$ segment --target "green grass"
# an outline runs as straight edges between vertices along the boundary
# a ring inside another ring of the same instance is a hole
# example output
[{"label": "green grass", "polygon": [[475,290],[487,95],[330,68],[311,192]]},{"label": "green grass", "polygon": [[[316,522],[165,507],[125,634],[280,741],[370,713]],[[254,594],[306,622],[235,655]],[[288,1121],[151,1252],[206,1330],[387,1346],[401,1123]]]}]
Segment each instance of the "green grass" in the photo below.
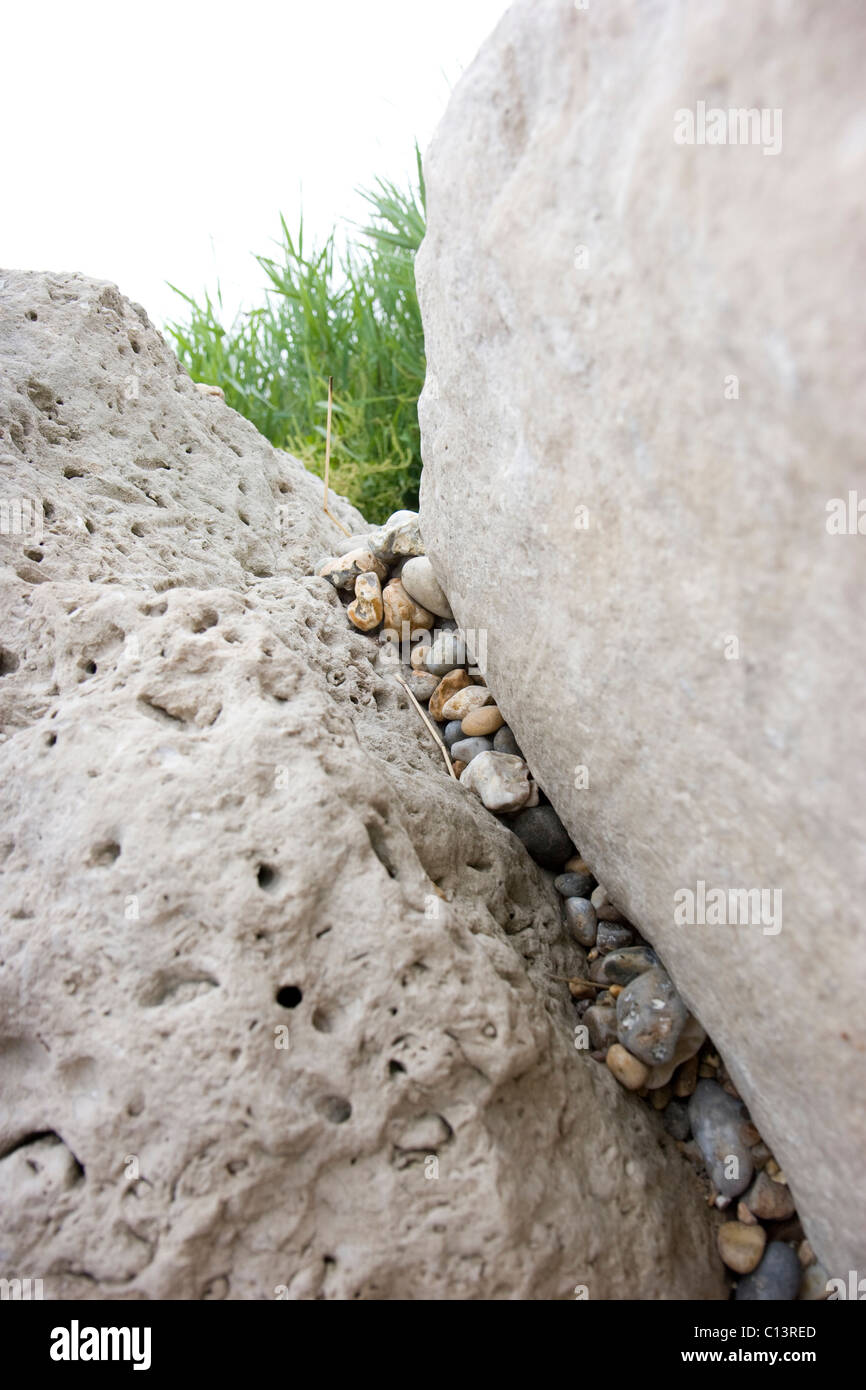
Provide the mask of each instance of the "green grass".
[{"label": "green grass", "polygon": [[322,247],[306,247],[302,222],[294,237],[282,216],[277,254],[256,257],[268,280],[261,307],[240,315],[230,327],[223,326],[220,290],[214,303],[207,292],[202,302],[172,286],[187,306],[186,322],[167,325],[179,357],[195,380],[222,386],[228,403],[251,421],[276,446],[296,454],[320,477],[323,471],[328,376],[335,378],[330,482],[374,522],[402,507],[417,508],[421,465],[417,404],[425,371],[423,334],[414,280],[414,257],[425,231],[425,192],[420,156],[416,148],[417,182],[404,189],[384,179],[362,193],[370,211],[368,225],[354,228],[344,253],[337,252],[335,230]]}]

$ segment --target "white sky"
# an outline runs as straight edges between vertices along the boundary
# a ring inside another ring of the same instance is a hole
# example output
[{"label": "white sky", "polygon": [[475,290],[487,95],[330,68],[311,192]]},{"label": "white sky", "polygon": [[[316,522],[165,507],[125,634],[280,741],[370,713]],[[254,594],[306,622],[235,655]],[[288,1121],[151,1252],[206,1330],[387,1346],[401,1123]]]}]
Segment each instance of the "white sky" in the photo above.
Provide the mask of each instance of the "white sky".
[{"label": "white sky", "polygon": [[197,294],[220,281],[229,310],[258,301],[263,278],[252,253],[271,253],[281,210],[293,229],[303,201],[306,229],[320,237],[340,218],[363,215],[353,190],[380,175],[402,181],[414,168],[413,139],[428,142],[455,82],[505,10],[509,0],[239,0],[231,5],[197,0],[112,0],[21,0],[4,7],[0,127],[4,134],[0,224],[0,266],[41,270],[75,270],[114,281],[160,325],[184,309],[165,281]]}]

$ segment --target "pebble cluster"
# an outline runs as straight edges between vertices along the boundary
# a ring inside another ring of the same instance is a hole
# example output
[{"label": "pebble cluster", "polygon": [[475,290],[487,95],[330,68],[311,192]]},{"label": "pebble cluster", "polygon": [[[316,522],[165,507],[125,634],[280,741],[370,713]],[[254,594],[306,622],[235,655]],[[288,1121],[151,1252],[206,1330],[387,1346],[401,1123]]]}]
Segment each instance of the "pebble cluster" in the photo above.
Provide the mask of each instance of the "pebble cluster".
[{"label": "pebble cluster", "polygon": [[482,676],[472,669],[472,657],[424,550],[417,513],[400,510],[377,530],[350,538],[341,556],[324,558],[315,571],[333,585],[347,602],[347,617],[361,632],[391,635],[404,644],[401,672],[406,687],[437,725],[459,782],[517,835],[540,867],[555,872],[554,885],[562,900],[564,924],[577,947],[577,971],[566,983],[595,1061],[606,1066],[619,1084],[653,1106],[680,1150],[708,1180],[708,1202],[726,1213],[734,1205],[735,1216],[718,1227],[718,1248],[723,1262],[737,1279],[734,1297],[740,1301],[826,1298],[827,1277],[805,1238],[786,1179],[750,1118],[721,1059],[697,1019],[689,1011],[656,953],[622,914],[579,853],[536,780]]}]

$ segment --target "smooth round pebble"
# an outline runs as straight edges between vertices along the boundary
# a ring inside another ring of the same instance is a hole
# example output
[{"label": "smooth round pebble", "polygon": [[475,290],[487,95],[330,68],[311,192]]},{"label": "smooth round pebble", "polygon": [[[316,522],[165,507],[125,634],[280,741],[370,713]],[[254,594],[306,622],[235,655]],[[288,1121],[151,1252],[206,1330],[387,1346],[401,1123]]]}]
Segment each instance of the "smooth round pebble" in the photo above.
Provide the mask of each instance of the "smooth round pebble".
[{"label": "smooth round pebble", "polygon": [[599,1050],[606,1050],[616,1043],[616,1013],[615,1006],[611,1003],[606,1004],[592,1003],[583,1016],[583,1023],[587,1026],[592,1047]]},{"label": "smooth round pebble", "polygon": [[415,671],[404,677],[408,688],[419,702],[426,703],[430,698],[439,685],[439,679],[434,675],[421,671]]},{"label": "smooth round pebble", "polygon": [[595,981],[611,984],[626,985],[640,973],[654,968],[659,964],[657,956],[651,948],[642,946],[630,946],[614,952],[593,962],[589,976]]},{"label": "smooth round pebble", "polygon": [[794,1215],[795,1205],[792,1195],[788,1187],[773,1180],[767,1173],[762,1171],[757,1174],[751,1187],[743,1199],[747,1207],[754,1215],[762,1220],[786,1220]]},{"label": "smooth round pebble", "polygon": [[454,669],[466,665],[467,657],[465,642],[459,632],[445,631],[438,629],[433,633],[433,639],[424,662],[428,670],[435,674],[442,676]]},{"label": "smooth round pebble", "polygon": [[445,593],[435,576],[431,562],[425,554],[408,559],[401,572],[401,582],[412,599],[426,609],[440,617],[448,619],[453,618],[453,613]]},{"label": "smooth round pebble", "polygon": [[443,708],[443,717],[448,720],[463,720],[471,713],[478,710],[492,699],[490,692],[485,687],[474,684],[470,684],[452,696]]},{"label": "smooth round pebble", "polygon": [[763,1257],[755,1270],[740,1280],[735,1293],[735,1301],[791,1301],[796,1299],[799,1290],[802,1273],[796,1252],[787,1244],[773,1240],[767,1246]]},{"label": "smooth round pebble", "polygon": [[524,757],[509,726],[505,723],[496,733],[494,740],[494,747],[496,751],[510,754],[515,756]]},{"label": "smooth round pebble", "polygon": [[596,910],[599,921],[622,921],[622,915],[611,901],[606,889],[601,884],[592,891],[591,900]]},{"label": "smooth round pebble", "polygon": [[382,592],[385,629],[406,637],[410,640],[418,631],[432,629],[435,616],[412,600],[399,579],[392,579],[385,586]]},{"label": "smooth round pebble", "polygon": [[552,806],[544,805],[524,809],[509,822],[510,827],[521,840],[532,857],[543,867],[557,870],[574,851],[574,845]]},{"label": "smooth round pebble", "polygon": [[719,1228],[717,1237],[719,1253],[726,1266],[738,1274],[747,1274],[756,1268],[760,1261],[766,1245],[766,1233],[762,1226],[745,1224],[738,1221],[731,1221],[724,1224]]},{"label": "smooth round pebble", "polygon": [[493,736],[503,724],[503,716],[497,707],[493,704],[489,704],[483,707],[477,707],[468,713],[463,720],[463,732],[469,736]]},{"label": "smooth round pebble", "polygon": [[671,1061],[674,1055],[677,1041],[689,1015],[685,1004],[677,992],[669,976],[659,966],[637,976],[627,985],[617,1000],[618,1036],[621,1044],[651,1067]]},{"label": "smooth round pebble", "polygon": [[644,1085],[648,1074],[648,1067],[618,1043],[614,1043],[608,1050],[606,1058],[606,1064],[616,1079],[628,1090],[638,1090]]},{"label": "smooth round pebble", "polygon": [[601,921],[598,925],[596,944],[600,952],[606,954],[634,943],[634,931],[624,924],[605,921]]},{"label": "smooth round pebble", "polygon": [[460,760],[467,765],[480,754],[493,751],[492,740],[484,738],[461,738],[452,744],[451,748],[452,758]]},{"label": "smooth round pebble", "polygon": [[452,720],[446,724],[445,728],[442,734],[443,739],[449,749],[451,749],[456,741],[460,740],[462,736],[461,720]]},{"label": "smooth round pebble", "polygon": [[749,1186],[754,1170],[752,1153],[744,1138],[743,1129],[746,1122],[746,1113],[741,1102],[728,1094],[715,1080],[699,1080],[689,1103],[689,1116],[693,1134],[703,1156],[711,1182],[718,1193],[727,1198],[739,1197]]},{"label": "smooth round pebble", "polygon": [[378,626],[383,616],[383,607],[380,581],[377,574],[371,571],[360,573],[357,577],[355,583],[356,598],[348,605],[347,614],[350,621],[361,631],[368,632]]},{"label": "smooth round pebble", "polygon": [[591,874],[582,874],[567,872],[556,877],[554,881],[554,888],[562,896],[568,898],[573,897],[590,900],[595,881]]},{"label": "smooth round pebble", "polygon": [[569,897],[564,900],[564,909],[565,919],[571,934],[580,945],[587,949],[591,949],[596,944],[597,920],[594,908],[589,900],[581,897]]}]

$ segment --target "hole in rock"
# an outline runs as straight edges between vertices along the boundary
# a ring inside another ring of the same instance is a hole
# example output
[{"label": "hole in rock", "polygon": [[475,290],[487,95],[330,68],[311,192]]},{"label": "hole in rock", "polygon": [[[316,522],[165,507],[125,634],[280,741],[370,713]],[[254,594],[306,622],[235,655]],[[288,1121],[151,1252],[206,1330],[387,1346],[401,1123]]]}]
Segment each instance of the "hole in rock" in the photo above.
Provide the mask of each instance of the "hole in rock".
[{"label": "hole in rock", "polygon": [[0,646],[0,676],[4,676],[12,673],[19,668],[19,658],[15,653]]},{"label": "hole in rock", "polygon": [[106,840],[95,845],[91,850],[88,862],[91,867],[112,865],[117,859],[121,852],[120,844],[113,840]]},{"label": "hole in rock", "polygon": [[265,891],[271,890],[276,887],[280,877],[278,871],[271,866],[263,863],[258,866],[256,878],[259,885]]},{"label": "hole in rock", "polygon": [[276,994],[276,1002],[282,1007],[288,1009],[294,1009],[302,1002],[303,996],[302,990],[297,985],[290,985],[279,988]]},{"label": "hole in rock", "polygon": [[392,1078],[397,1075],[406,1073],[406,1069],[404,1065],[395,1059],[390,1059],[388,1066],[389,1074]]},{"label": "hole in rock", "polygon": [[331,1095],[324,1097],[317,1102],[316,1107],[317,1112],[330,1123],[341,1124],[349,1120],[352,1112],[351,1103],[344,1097]]}]

